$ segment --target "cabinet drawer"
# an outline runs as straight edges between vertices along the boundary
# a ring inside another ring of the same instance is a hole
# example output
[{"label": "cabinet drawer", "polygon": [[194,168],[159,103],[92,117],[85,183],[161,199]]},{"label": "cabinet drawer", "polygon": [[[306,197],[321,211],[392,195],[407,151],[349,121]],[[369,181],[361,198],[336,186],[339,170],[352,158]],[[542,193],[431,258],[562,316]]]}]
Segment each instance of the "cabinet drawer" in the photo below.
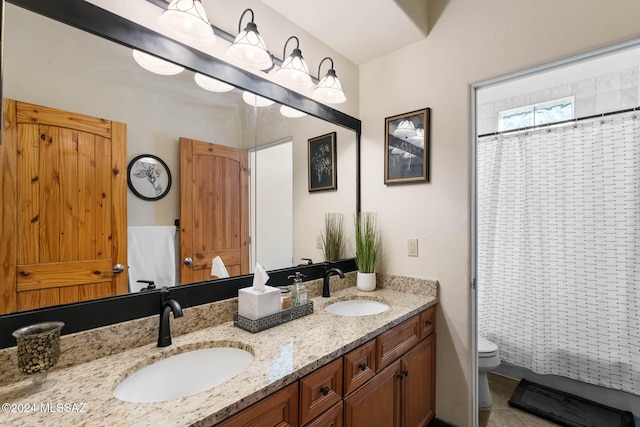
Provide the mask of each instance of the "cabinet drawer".
[{"label": "cabinet drawer", "polygon": [[435,331],[435,306],[433,306],[420,313],[420,338],[421,340],[425,338]]},{"label": "cabinet drawer", "polygon": [[388,366],[394,361],[404,354],[420,340],[420,315],[416,315],[408,320],[394,327],[376,338],[376,368],[378,372]]},{"label": "cabinet drawer", "polygon": [[344,389],[345,395],[347,395],[362,385],[367,381],[375,376],[376,368],[375,347],[375,339],[344,355]]},{"label": "cabinet drawer", "polygon": [[306,376],[300,380],[300,416],[301,424],[304,425],[340,401],[342,397],[343,389],[343,366],[342,359],[340,358]]},{"label": "cabinet drawer", "polygon": [[333,407],[305,426],[306,427],[343,427],[343,402],[341,401]]},{"label": "cabinet drawer", "polygon": [[276,426],[280,427],[291,426],[298,426],[298,383],[296,382],[276,392],[224,421],[216,425],[216,427],[241,427],[245,426],[258,427],[269,427]]}]

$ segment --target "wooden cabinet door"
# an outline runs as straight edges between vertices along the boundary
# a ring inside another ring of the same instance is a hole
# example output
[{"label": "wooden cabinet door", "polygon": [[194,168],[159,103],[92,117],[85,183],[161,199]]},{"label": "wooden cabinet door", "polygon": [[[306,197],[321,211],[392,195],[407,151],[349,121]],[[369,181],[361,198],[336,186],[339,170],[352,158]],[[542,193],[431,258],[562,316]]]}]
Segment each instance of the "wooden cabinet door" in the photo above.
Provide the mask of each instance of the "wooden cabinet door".
[{"label": "wooden cabinet door", "polygon": [[312,421],[303,427],[343,427],[343,402],[341,401]]},{"label": "wooden cabinet door", "polygon": [[128,293],[126,266],[119,274],[112,271],[117,264],[127,265],[126,150],[126,124],[12,100],[4,98],[2,137],[0,148],[2,207],[0,213],[0,313],[5,313]]},{"label": "wooden cabinet door", "polygon": [[237,414],[216,425],[218,427],[291,427],[298,426],[298,383],[296,382],[276,392]]},{"label": "wooden cabinet door", "polygon": [[[180,138],[180,196],[181,280],[183,284],[198,282],[212,279],[211,274],[212,259],[219,255],[230,276],[249,274],[248,221],[248,193],[247,154],[245,150],[208,143],[184,138]],[[185,264],[185,258],[192,258],[192,264]]]},{"label": "wooden cabinet door", "polygon": [[435,414],[435,332],[421,342],[401,359],[402,370],[402,427],[426,427]]},{"label": "wooden cabinet door", "polygon": [[303,425],[307,423],[334,405],[341,400],[343,391],[343,370],[342,359],[340,358],[317,370],[309,374],[300,380],[300,420]]},{"label": "wooden cabinet door", "polygon": [[375,377],[344,400],[345,427],[396,427],[400,426],[400,377],[401,365],[399,361],[379,373]]}]

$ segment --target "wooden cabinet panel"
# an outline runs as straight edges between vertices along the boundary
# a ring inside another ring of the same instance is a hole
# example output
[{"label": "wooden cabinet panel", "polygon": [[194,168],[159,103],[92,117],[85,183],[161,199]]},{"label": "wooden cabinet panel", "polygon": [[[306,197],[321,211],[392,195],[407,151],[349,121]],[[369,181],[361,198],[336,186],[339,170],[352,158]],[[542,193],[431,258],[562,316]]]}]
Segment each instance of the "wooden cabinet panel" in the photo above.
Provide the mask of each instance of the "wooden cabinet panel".
[{"label": "wooden cabinet panel", "polygon": [[330,409],[311,422],[305,425],[305,427],[343,427],[343,402],[341,401]]},{"label": "wooden cabinet panel", "polygon": [[237,414],[218,424],[215,426],[222,427],[281,427],[298,426],[298,383],[296,382],[269,396]]},{"label": "wooden cabinet panel", "polygon": [[419,315],[417,315],[396,326],[377,337],[376,342],[376,367],[378,371],[382,370],[398,359],[417,343],[420,340]]},{"label": "wooden cabinet panel", "polygon": [[305,424],[313,419],[337,403],[342,399],[343,387],[342,378],[343,380],[342,359],[340,358],[306,376],[300,380],[300,412],[301,424]]},{"label": "wooden cabinet panel", "polygon": [[356,390],[356,389],[375,376],[376,368],[375,347],[375,339],[344,355],[344,391],[346,395]]},{"label": "wooden cabinet panel", "polygon": [[376,375],[373,379],[350,395],[344,401],[344,410],[345,416],[344,427],[393,427],[400,426],[400,362],[397,362]]},{"label": "wooden cabinet panel", "polygon": [[435,306],[433,306],[420,313],[420,340],[425,338],[435,331]]},{"label": "wooden cabinet panel", "polygon": [[435,333],[428,338],[421,342],[401,359],[402,385],[402,426],[407,427],[426,427],[435,414]]}]

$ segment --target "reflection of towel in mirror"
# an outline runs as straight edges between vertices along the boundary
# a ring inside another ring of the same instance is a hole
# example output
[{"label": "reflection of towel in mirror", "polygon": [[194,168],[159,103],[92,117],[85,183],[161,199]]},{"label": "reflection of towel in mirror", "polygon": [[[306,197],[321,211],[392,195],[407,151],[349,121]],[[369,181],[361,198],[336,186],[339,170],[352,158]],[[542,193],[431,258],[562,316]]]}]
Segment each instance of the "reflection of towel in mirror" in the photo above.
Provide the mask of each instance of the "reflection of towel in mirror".
[{"label": "reflection of towel in mirror", "polygon": [[229,276],[228,272],[220,256],[216,256],[216,257],[212,259],[212,261],[211,276],[215,276],[220,279],[224,278],[228,278]]},{"label": "reflection of towel in mirror", "polygon": [[154,280],[157,290],[165,286],[174,286],[176,281],[175,237],[176,231],[176,226],[128,226],[128,233],[129,292],[136,292],[148,285],[144,283],[137,283],[138,280]]}]

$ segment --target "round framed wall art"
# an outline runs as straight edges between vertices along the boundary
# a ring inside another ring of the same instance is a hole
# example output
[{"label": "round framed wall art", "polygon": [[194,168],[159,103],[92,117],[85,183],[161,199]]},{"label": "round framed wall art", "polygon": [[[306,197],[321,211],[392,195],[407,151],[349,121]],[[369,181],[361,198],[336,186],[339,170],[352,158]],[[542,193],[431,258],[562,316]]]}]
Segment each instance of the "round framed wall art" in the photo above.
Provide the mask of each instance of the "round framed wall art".
[{"label": "round framed wall art", "polygon": [[169,192],[172,183],[170,170],[164,161],[158,157],[150,154],[143,154],[132,159],[128,166],[127,172],[128,186],[136,196],[144,200],[153,201],[161,199]]}]

